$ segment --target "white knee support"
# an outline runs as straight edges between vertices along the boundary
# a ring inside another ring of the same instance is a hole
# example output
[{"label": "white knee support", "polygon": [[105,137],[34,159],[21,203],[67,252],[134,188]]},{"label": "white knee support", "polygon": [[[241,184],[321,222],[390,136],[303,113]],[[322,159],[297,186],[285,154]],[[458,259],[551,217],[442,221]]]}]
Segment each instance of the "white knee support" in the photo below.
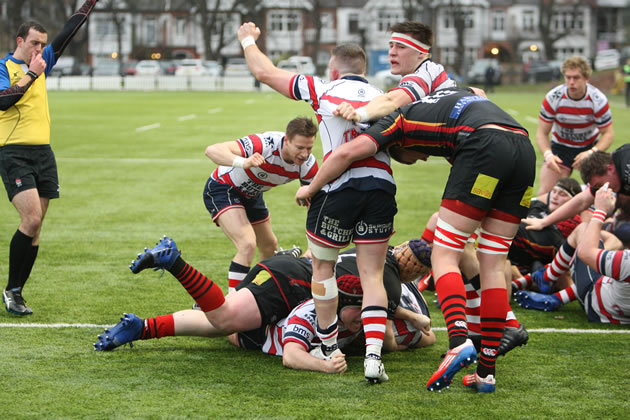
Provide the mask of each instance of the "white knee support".
[{"label": "white knee support", "polygon": [[336,261],[339,253],[339,249],[327,247],[322,246],[316,243],[307,237],[308,245],[312,255],[319,260],[326,261]]},{"label": "white knee support", "polygon": [[318,283],[323,286],[325,291],[323,295],[317,294],[312,288],[312,294],[313,298],[320,300],[330,300],[336,298],[338,295],[338,290],[337,286],[336,277],[334,276],[330,278],[322,281],[317,281],[317,282],[313,280],[313,283]]},{"label": "white knee support", "polygon": [[487,231],[482,228],[480,233],[478,242],[477,251],[482,253],[499,255],[503,254],[507,255],[509,251],[513,238],[503,236],[491,233]]},{"label": "white knee support", "polygon": [[434,244],[440,246],[460,252],[463,252],[468,239],[472,233],[460,231],[438,217],[435,233]]}]

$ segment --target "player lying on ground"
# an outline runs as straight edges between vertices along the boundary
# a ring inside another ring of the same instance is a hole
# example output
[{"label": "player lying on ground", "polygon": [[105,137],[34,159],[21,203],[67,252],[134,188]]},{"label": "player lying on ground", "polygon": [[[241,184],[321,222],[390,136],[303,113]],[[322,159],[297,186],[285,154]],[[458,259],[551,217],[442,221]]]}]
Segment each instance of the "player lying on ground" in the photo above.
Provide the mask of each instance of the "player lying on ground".
[{"label": "player lying on ground", "polygon": [[[250,271],[235,293],[231,293],[224,299],[218,286],[183,260],[174,241],[165,237],[152,249],[140,254],[130,267],[133,272],[137,273],[147,268],[166,269],[175,276],[197,302],[201,310],[187,310],[143,320],[132,314],[126,314],[118,325],[102,334],[95,345],[96,350],[110,350],[131,341],[172,336],[196,336],[213,337],[226,336],[238,332],[231,341],[243,347],[260,349],[275,354],[282,355],[281,349],[274,348],[264,343],[284,343],[282,333],[289,330],[300,317],[308,317],[309,306],[300,306],[299,318],[292,318],[290,312],[310,297],[311,264],[308,258],[297,258],[291,255],[278,255],[260,262]],[[430,320],[426,304],[410,298],[401,299],[401,280],[408,281],[427,271],[426,267],[418,261],[413,248],[403,245],[395,251],[390,249],[385,269],[388,298],[388,314],[405,322],[405,330],[399,333],[412,338],[406,345],[419,347],[432,344],[436,339],[430,328]],[[283,357],[284,363],[293,368],[336,372],[345,370],[342,352],[335,353],[336,358],[326,357],[320,352],[308,353],[318,343],[307,336],[302,338],[312,344],[310,348],[292,345],[285,349]],[[360,306],[362,296],[356,263],[356,253],[350,250],[340,255],[337,274],[341,289],[348,298],[342,299],[343,306]],[[351,318],[358,311],[340,311],[340,316],[347,317],[343,334],[348,335],[348,325],[360,323],[360,319]],[[397,346],[390,343],[389,349],[396,350]],[[419,336],[415,331],[421,331],[424,336]],[[318,356],[320,361],[314,360]]]},{"label": "player lying on ground", "polygon": [[[585,311],[590,322],[630,324],[630,250],[622,248],[621,242],[613,235],[601,230],[606,215],[614,208],[615,202],[614,195],[610,189],[602,187],[597,192],[595,198],[596,210],[588,224],[582,224],[570,235],[557,254],[554,261],[556,269],[552,272],[548,267],[539,283],[552,283],[556,274],[562,275],[571,269],[573,282],[572,286],[553,294],[547,294],[523,291],[516,292],[516,299],[523,308],[547,311],[555,311],[562,305],[578,299]],[[550,286],[542,286],[542,290],[550,290]],[[605,242],[599,239],[606,238]]]}]

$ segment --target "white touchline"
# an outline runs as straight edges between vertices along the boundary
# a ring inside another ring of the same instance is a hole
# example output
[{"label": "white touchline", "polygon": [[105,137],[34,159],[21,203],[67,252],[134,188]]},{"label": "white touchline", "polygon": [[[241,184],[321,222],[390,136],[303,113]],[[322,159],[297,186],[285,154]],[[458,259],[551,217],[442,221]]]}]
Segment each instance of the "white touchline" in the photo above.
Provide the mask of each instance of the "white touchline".
[{"label": "white touchline", "polygon": [[513,115],[517,115],[520,113],[516,110],[512,109],[507,109],[507,112]]},{"label": "white touchline", "polygon": [[208,110],[208,114],[212,114],[221,112],[222,110],[222,108],[213,108]]},{"label": "white touchline", "polygon": [[[53,323],[49,324],[37,323],[0,323],[0,328],[111,328],[115,325],[80,323],[70,324],[72,323]],[[527,329],[528,333],[560,333],[583,334],[630,334],[630,329],[626,330],[589,329],[561,328],[540,328],[536,329]],[[446,328],[442,327],[439,327],[431,329],[434,331],[446,331]]]},{"label": "white touchline", "polygon": [[529,122],[534,123],[538,123],[538,119],[531,116],[526,116],[525,119]]},{"label": "white touchline", "polygon": [[147,131],[153,129],[159,128],[161,125],[160,123],[157,123],[153,124],[136,128],[135,132],[140,132]]},{"label": "white touchline", "polygon": [[178,118],[177,120],[181,122],[181,121],[192,120],[190,119],[194,119],[198,116],[195,114],[189,114],[191,115],[187,115],[179,117]]}]

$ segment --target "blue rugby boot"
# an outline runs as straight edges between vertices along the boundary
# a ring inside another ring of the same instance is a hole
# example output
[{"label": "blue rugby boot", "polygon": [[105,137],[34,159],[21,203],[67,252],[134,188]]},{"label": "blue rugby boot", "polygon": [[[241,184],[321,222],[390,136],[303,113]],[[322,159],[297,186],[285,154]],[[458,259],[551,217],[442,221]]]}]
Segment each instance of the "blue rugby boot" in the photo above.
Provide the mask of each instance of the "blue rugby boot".
[{"label": "blue rugby boot", "polygon": [[468,366],[472,363],[476,362],[477,358],[477,351],[472,341],[468,338],[464,343],[452,349],[448,350],[444,358],[437,371],[433,373],[426,386],[427,390],[432,391],[436,390],[440,391],[443,387],[449,387],[454,375],[460,370]]},{"label": "blue rugby boot", "polygon": [[552,294],[553,282],[545,280],[545,273],[546,267],[544,266],[531,274],[532,279],[536,284],[541,294]]},{"label": "blue rugby boot", "polygon": [[515,294],[515,298],[521,307],[528,309],[534,309],[544,311],[556,311],[562,304],[561,300],[556,296],[552,294],[548,295],[534,292],[519,291]]},{"label": "blue rugby boot", "polygon": [[125,313],[117,325],[110,329],[105,329],[103,334],[99,335],[96,343],[94,343],[94,349],[97,351],[109,351],[127,343],[132,347],[132,342],[141,338],[144,326],[144,321],[132,313],[127,314]]},{"label": "blue rugby boot", "polygon": [[175,261],[181,254],[173,240],[166,236],[165,236],[151,249],[145,248],[143,253],[139,253],[137,259],[132,261],[129,267],[132,272],[136,274],[147,268],[153,268],[154,270],[163,269],[169,270]]},{"label": "blue rugby boot", "polygon": [[484,378],[479,377],[476,371],[472,374],[466,375],[463,378],[463,382],[464,386],[469,387],[474,387],[478,392],[483,393],[491,393],[495,391],[496,381],[493,375],[489,375]]}]

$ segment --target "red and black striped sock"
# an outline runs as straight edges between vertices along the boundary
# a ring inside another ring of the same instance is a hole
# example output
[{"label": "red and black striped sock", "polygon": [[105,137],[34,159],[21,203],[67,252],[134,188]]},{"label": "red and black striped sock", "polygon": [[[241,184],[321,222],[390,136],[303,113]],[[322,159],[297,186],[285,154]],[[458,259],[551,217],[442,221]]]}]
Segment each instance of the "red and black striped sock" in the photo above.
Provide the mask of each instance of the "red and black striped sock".
[{"label": "red and black striped sock", "polygon": [[175,335],[174,328],[174,319],[173,314],[169,314],[160,316],[152,318],[148,318],[144,320],[144,325],[142,334],[140,339],[143,340],[166,337]]},{"label": "red and black striped sock", "polygon": [[441,309],[444,315],[449,339],[449,348],[451,349],[464,343],[468,337],[468,333],[466,317],[466,293],[465,288],[461,274],[456,272],[452,272],[444,275],[436,281],[436,289]]},{"label": "red and black striped sock", "polygon": [[507,307],[507,291],[503,288],[494,288],[482,291],[481,296],[481,346],[477,374],[482,378],[495,374],[495,368],[497,353],[503,333],[506,321]]},{"label": "red and black striped sock", "polygon": [[221,306],[226,301],[222,291],[218,285],[184,261],[181,257],[178,257],[169,271],[174,275],[199,306],[203,312],[211,311]]}]

